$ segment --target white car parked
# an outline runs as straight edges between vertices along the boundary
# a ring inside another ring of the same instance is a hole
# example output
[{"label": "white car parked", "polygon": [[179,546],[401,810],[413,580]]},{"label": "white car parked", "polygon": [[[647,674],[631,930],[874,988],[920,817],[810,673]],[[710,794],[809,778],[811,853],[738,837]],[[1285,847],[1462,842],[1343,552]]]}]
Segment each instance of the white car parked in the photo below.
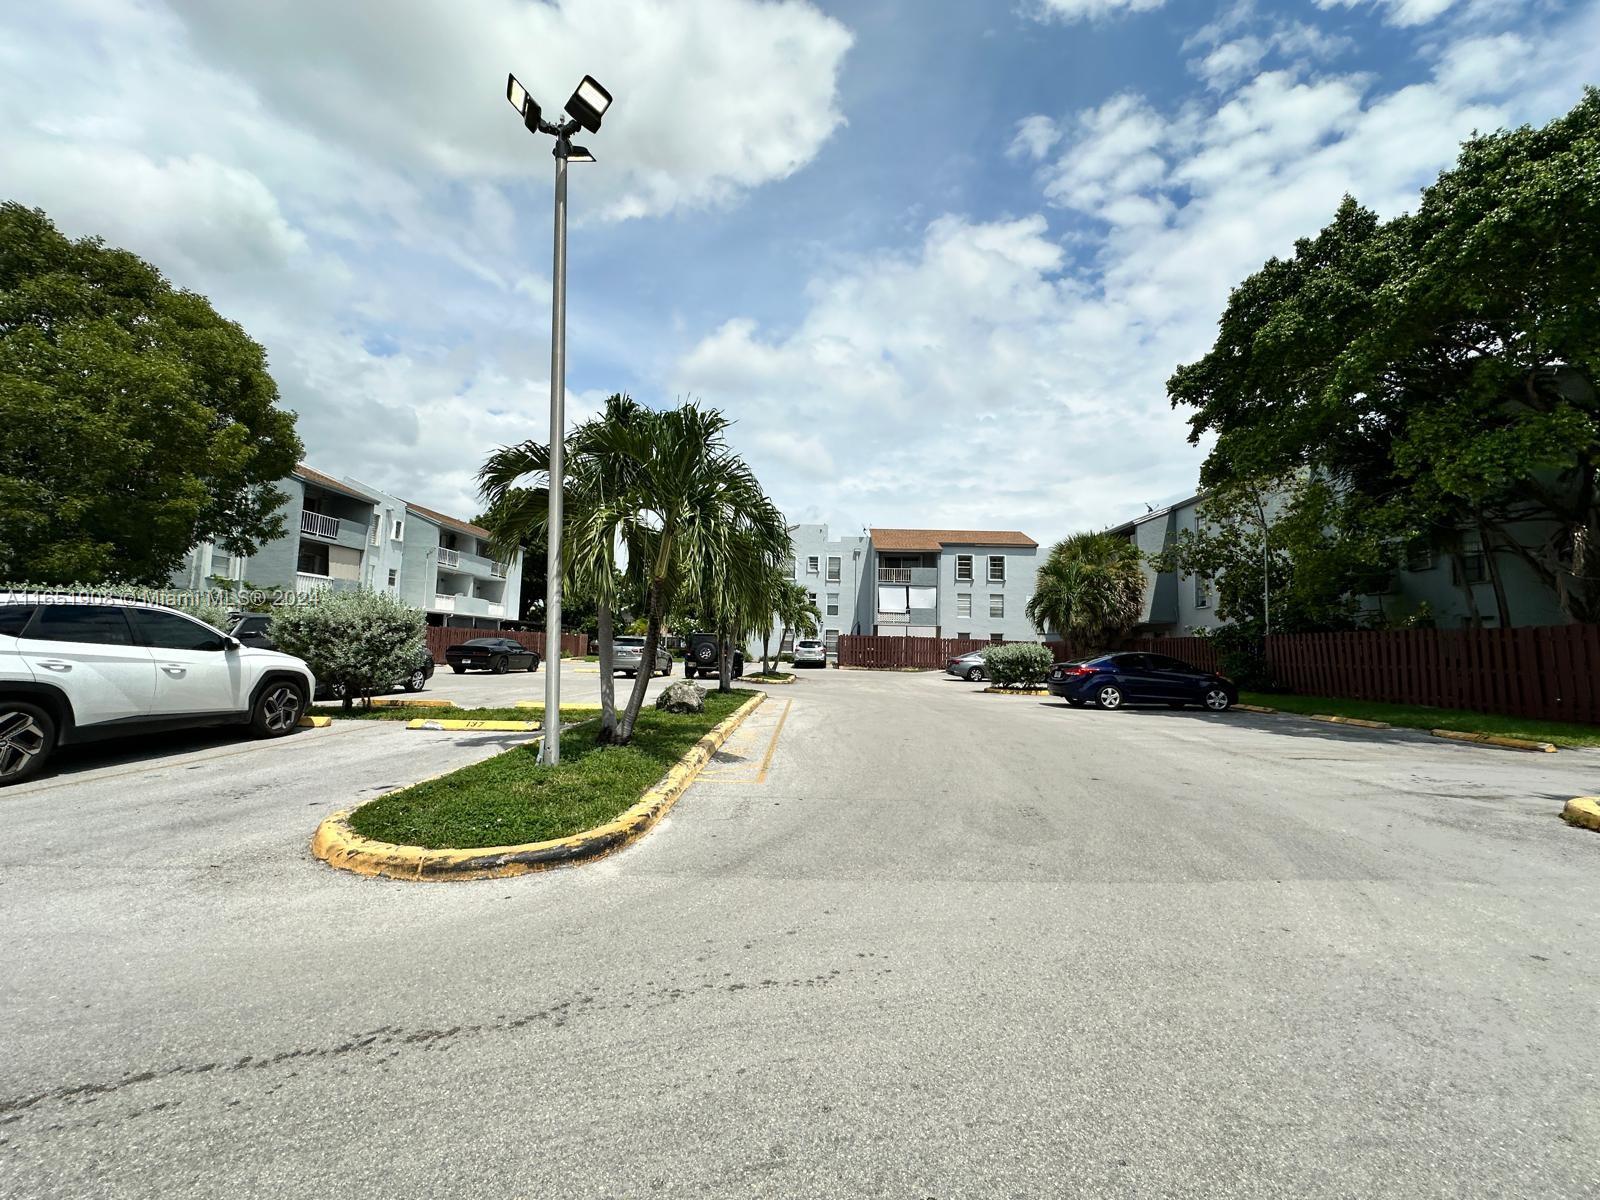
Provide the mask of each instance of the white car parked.
[{"label": "white car parked", "polygon": [[793,662],[796,667],[805,666],[826,667],[827,659],[825,643],[818,639],[801,639],[794,641]]},{"label": "white car parked", "polygon": [[[613,670],[629,677],[636,676],[641,667],[645,638],[636,634],[613,637]],[[671,652],[659,640],[655,656],[655,674],[670,675],[673,668],[673,658]]]},{"label": "white car parked", "polygon": [[149,603],[99,597],[0,593],[0,786],[18,782],[38,773],[58,745],[165,729],[227,724],[247,725],[257,737],[281,737],[294,730],[316,688],[313,674],[302,660],[282,653],[243,646],[237,639],[176,610]]}]

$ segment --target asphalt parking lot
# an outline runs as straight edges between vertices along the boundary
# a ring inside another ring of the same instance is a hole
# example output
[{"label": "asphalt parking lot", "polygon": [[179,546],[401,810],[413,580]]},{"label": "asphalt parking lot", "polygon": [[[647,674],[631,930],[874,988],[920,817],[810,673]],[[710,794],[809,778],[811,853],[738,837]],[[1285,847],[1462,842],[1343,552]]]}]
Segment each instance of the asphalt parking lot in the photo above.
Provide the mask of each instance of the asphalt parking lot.
[{"label": "asphalt parking lot", "polygon": [[1600,754],[1521,755],[1412,735],[1245,714],[1075,710],[1050,701],[987,696],[939,675],[813,672],[773,694],[653,833],[625,851],[589,866],[509,880],[420,885],[344,876],[310,859],[306,841],[320,816],[379,790],[495,751],[509,739],[421,733],[357,722],[268,744],[196,745],[159,762],[113,762],[0,793],[1,1008],[7,1015],[0,1125],[0,1193],[9,1196],[562,1195],[1595,1196],[1599,1074],[1585,1025],[1600,989],[1600,837],[1559,821],[1560,802],[1600,784]]}]

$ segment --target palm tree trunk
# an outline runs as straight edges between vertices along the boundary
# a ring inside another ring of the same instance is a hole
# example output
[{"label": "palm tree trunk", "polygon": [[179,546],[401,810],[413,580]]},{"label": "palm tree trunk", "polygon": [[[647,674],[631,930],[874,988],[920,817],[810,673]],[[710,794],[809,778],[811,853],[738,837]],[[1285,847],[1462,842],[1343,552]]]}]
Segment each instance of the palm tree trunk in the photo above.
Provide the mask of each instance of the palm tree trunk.
[{"label": "palm tree trunk", "polygon": [[617,718],[615,697],[613,626],[613,613],[609,604],[601,600],[597,605],[597,629],[600,683],[601,726],[596,740],[598,744],[611,744],[617,737]]},{"label": "palm tree trunk", "polygon": [[770,672],[769,655],[771,627],[763,631],[762,658],[762,673],[766,674]]},{"label": "palm tree trunk", "polygon": [[724,693],[731,692],[732,649],[732,639],[728,634],[722,633],[719,637],[719,692]]},{"label": "palm tree trunk", "polygon": [[654,662],[663,617],[665,589],[663,585],[652,579],[648,587],[646,597],[647,627],[641,659],[641,668],[638,672],[614,740],[615,744],[624,745],[629,743],[653,672],[643,668],[645,664]]}]

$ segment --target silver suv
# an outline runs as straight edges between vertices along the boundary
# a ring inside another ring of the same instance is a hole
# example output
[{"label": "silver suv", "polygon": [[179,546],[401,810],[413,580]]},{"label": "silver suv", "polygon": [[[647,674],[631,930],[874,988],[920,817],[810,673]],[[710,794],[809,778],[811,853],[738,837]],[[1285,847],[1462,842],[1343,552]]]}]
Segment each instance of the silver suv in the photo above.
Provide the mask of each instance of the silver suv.
[{"label": "silver suv", "polygon": [[[626,635],[613,638],[613,670],[631,677],[636,676],[640,669],[645,641],[643,636]],[[658,639],[655,657],[655,674],[670,675],[673,668],[673,656]]]},{"label": "silver suv", "polygon": [[316,687],[313,674],[303,661],[283,653],[243,646],[236,638],[176,610],[149,603],[90,596],[0,593],[0,785],[19,782],[39,772],[58,745],[157,730],[223,724],[247,725],[257,737],[281,737],[294,731]]},{"label": "silver suv", "polygon": [[825,643],[817,639],[797,639],[794,645],[793,660],[795,667],[806,666],[826,667],[827,659]]}]

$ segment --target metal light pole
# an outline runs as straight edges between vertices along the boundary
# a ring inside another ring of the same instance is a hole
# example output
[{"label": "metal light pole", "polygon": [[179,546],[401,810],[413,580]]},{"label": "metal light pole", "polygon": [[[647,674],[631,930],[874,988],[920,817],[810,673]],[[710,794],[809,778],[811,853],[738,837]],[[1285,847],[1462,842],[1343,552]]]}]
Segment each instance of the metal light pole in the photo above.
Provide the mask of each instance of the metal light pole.
[{"label": "metal light pole", "polygon": [[567,208],[567,169],[569,161],[594,162],[594,158],[585,148],[571,144],[571,136],[580,128],[596,132],[612,96],[590,76],[585,76],[565,106],[571,119],[555,125],[542,119],[540,106],[513,75],[508,75],[507,97],[530,131],[555,136],[553,155],[556,160],[552,297],[546,604],[546,670],[544,715],[539,762],[551,766],[560,762],[560,682],[562,622],[562,556],[564,461],[564,420]]}]

